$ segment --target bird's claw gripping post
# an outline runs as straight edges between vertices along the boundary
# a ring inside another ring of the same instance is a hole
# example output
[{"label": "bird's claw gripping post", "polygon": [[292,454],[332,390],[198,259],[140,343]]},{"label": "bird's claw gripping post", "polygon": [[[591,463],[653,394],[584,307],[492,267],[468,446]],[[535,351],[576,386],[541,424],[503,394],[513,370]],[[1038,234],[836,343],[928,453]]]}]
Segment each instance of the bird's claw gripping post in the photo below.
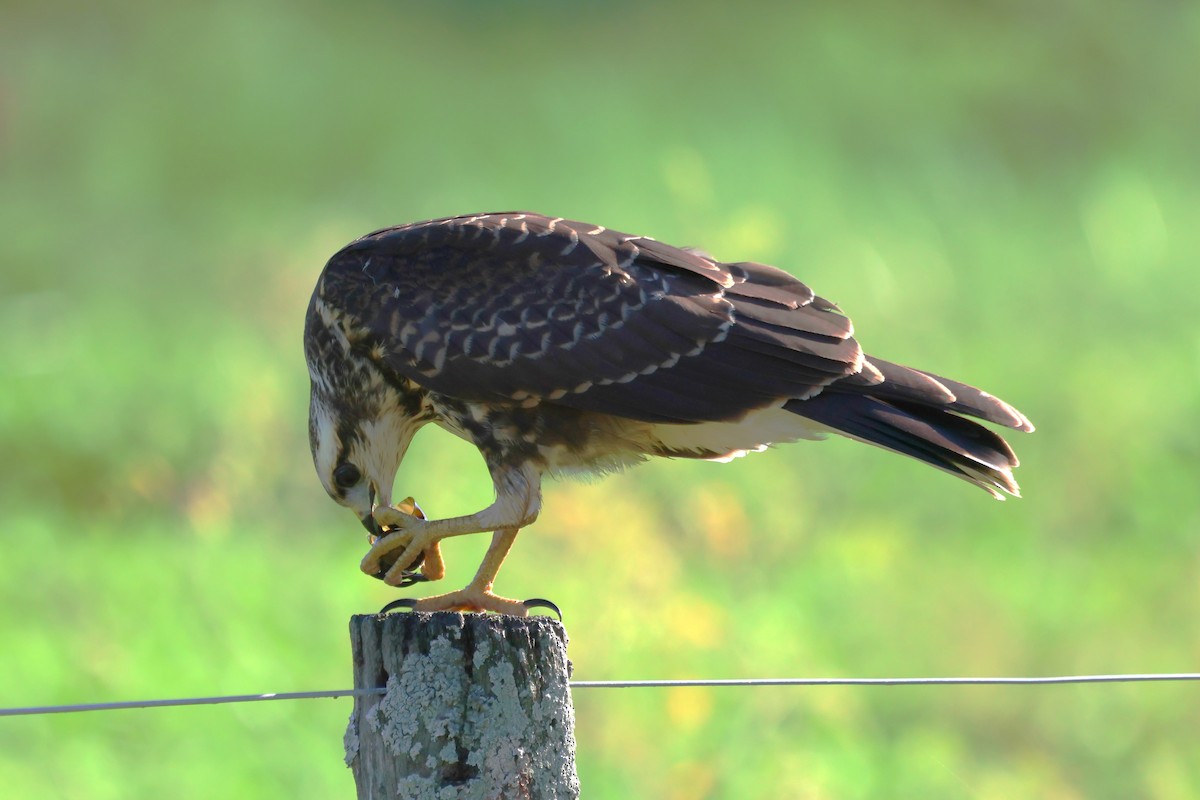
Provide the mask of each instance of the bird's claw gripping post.
[{"label": "bird's claw gripping post", "polygon": [[[541,598],[532,598],[522,602],[527,615],[529,611],[536,609],[546,609],[553,612],[561,624],[563,617],[562,612],[556,604],[549,600]],[[399,609],[406,609],[410,611],[421,610],[418,605],[420,600],[413,598],[400,598],[387,603],[379,612],[380,616]]]},{"label": "bird's claw gripping post", "polygon": [[532,598],[524,601],[523,604],[527,610],[531,610],[541,608],[552,611],[557,617],[560,623],[563,622],[563,616],[561,611],[557,605],[548,599],[540,598]]},{"label": "bird's claw gripping post", "polygon": [[414,610],[417,598],[398,598],[389,602],[382,607],[378,613],[381,616],[393,611],[400,609],[406,609],[410,611]]}]

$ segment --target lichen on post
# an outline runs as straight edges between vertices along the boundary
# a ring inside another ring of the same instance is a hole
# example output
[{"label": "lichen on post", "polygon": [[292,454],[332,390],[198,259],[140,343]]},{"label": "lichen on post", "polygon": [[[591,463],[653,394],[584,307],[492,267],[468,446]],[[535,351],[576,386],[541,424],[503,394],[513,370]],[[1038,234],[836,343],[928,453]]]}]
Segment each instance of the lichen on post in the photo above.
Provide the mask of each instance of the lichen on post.
[{"label": "lichen on post", "polygon": [[345,738],[346,763],[353,769],[359,798],[421,800],[561,799],[578,797],[579,787],[574,764],[573,710],[571,703],[565,629],[548,617],[519,618],[499,615],[409,612],[381,616],[357,615],[351,621],[355,689],[385,687],[384,696],[357,696]]}]

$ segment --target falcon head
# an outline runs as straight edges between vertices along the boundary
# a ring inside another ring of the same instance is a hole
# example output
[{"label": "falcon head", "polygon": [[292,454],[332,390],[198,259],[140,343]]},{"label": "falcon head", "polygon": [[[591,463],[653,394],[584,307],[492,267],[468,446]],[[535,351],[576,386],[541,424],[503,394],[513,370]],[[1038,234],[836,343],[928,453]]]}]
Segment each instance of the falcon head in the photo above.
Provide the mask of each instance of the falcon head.
[{"label": "falcon head", "polygon": [[309,425],[310,448],[318,477],[331,499],[352,510],[366,529],[376,537],[383,533],[373,515],[376,508],[390,505],[395,474],[420,423],[413,401],[396,386],[386,381],[375,365],[352,348],[341,326],[321,312],[323,308],[315,302],[307,323],[306,352],[311,382]]}]

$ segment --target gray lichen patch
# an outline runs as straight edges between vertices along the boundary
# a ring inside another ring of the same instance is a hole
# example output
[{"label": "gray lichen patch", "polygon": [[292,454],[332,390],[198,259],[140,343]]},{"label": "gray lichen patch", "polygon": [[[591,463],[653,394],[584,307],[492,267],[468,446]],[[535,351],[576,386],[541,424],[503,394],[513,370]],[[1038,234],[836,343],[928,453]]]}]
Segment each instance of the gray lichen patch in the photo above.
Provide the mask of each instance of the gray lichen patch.
[{"label": "gray lichen patch", "polygon": [[359,748],[359,742],[357,720],[356,715],[352,713],[349,719],[346,731],[343,738],[344,750],[344,760],[347,766],[351,766],[358,754]]},{"label": "gray lichen patch", "polygon": [[467,694],[466,676],[463,667],[463,653],[450,636],[430,641],[429,653],[411,652],[404,658],[399,674],[394,674],[387,680],[387,692],[379,703],[366,714],[367,722],[396,756],[406,755],[418,763],[425,761],[424,753],[438,754],[442,752],[460,724],[462,700]]}]

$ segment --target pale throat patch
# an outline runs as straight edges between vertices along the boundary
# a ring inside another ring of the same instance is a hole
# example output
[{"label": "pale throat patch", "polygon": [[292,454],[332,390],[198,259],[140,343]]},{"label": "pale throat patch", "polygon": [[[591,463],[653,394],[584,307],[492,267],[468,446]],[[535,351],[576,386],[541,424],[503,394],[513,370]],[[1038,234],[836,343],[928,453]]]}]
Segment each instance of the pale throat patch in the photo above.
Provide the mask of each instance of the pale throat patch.
[{"label": "pale throat patch", "polygon": [[350,457],[375,484],[377,491],[377,504],[383,506],[391,505],[393,485],[398,468],[421,423],[395,409],[390,409],[377,419],[363,421],[359,427],[359,436]]},{"label": "pale throat patch", "polygon": [[310,402],[311,423],[315,434],[313,457],[317,473],[328,493],[336,499],[338,495],[332,484],[332,473],[344,461],[354,464],[376,487],[378,504],[387,505],[391,503],[392,485],[398,468],[415,434],[423,423],[406,415],[397,403],[388,403],[377,418],[360,420],[355,429],[356,434],[349,442],[342,442],[338,433],[342,420],[321,398],[319,393],[314,393]]}]

